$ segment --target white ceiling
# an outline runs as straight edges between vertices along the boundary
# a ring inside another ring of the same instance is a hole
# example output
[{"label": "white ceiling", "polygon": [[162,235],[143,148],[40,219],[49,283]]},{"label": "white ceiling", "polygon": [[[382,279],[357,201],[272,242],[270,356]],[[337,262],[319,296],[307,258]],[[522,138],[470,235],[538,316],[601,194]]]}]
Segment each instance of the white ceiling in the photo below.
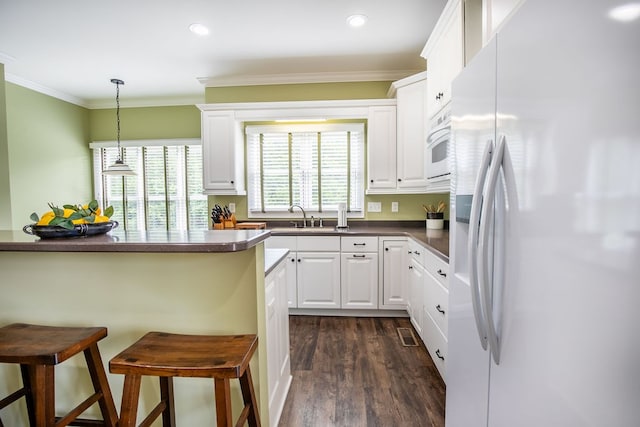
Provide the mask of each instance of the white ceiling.
[{"label": "white ceiling", "polygon": [[[120,92],[122,106],[184,104],[204,101],[204,85],[230,85],[261,81],[293,81],[352,80],[390,76],[394,79],[425,69],[420,53],[447,0],[99,0],[98,0],[0,0],[0,62],[5,64],[6,80],[91,108],[111,107],[114,103],[115,87],[109,80],[115,77],[126,81]],[[368,21],[364,27],[353,29],[346,24],[346,17],[356,13],[368,15]],[[187,27],[196,22],[207,25],[211,30],[209,36],[197,37]]]}]

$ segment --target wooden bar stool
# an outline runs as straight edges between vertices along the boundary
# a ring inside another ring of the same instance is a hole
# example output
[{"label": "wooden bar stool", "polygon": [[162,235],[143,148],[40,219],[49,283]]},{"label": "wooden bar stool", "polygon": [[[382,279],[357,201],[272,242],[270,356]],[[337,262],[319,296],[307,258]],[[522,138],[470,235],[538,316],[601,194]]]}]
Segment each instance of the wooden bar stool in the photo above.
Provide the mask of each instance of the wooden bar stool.
[{"label": "wooden bar stool", "polygon": [[[23,387],[0,401],[0,410],[24,396],[26,400],[30,425],[40,427],[75,425],[96,425],[116,427],[118,419],[116,410],[98,348],[97,342],[108,335],[105,327],[65,327],[45,326],[17,323],[0,328],[0,362],[20,364],[23,383]],[[95,392],[67,414],[61,417],[55,416],[55,389],[54,366],[81,352],[84,354]],[[97,401],[104,420],[90,420],[77,418]]]},{"label": "wooden bar stool", "polygon": [[216,336],[171,334],[160,332],[150,332],[111,360],[109,364],[110,372],[125,375],[119,427],[135,427],[141,380],[142,375],[159,377],[160,382],[161,400],[139,426],[148,426],[162,413],[163,427],[175,427],[175,416],[173,392],[173,377],[187,377],[214,378],[217,427],[232,427],[232,420],[230,390],[230,379],[239,379],[243,397],[244,407],[235,426],[241,426],[247,421],[251,427],[261,427],[249,364],[257,346],[257,335]]}]

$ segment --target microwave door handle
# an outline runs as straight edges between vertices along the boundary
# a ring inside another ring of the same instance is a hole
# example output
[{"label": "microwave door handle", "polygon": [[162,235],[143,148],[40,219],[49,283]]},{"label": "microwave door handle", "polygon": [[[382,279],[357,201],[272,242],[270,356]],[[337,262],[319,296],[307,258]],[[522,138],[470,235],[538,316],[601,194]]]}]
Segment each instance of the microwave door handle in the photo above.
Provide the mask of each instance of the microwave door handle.
[{"label": "microwave door handle", "polygon": [[469,236],[467,252],[468,254],[470,287],[474,317],[478,334],[482,348],[487,351],[488,342],[484,316],[480,295],[480,286],[478,274],[478,241],[479,237],[480,221],[485,219],[480,217],[483,201],[483,189],[490,163],[494,146],[493,140],[488,140],[485,146],[477,177],[472,199],[472,204],[469,222]]}]

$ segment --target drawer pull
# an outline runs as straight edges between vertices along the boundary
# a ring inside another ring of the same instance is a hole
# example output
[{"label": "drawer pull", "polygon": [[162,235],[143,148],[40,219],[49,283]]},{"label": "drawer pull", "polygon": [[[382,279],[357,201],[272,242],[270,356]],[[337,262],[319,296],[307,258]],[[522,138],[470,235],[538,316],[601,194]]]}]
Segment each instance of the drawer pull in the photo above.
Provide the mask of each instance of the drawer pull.
[{"label": "drawer pull", "polygon": [[436,356],[440,359],[444,361],[445,359],[440,353],[440,349],[437,349],[435,353],[436,353]]},{"label": "drawer pull", "polygon": [[444,315],[445,313],[446,312],[442,309],[440,304],[439,304],[436,306],[436,310],[439,312]]},{"label": "drawer pull", "polygon": [[437,272],[440,275],[444,277],[447,277],[447,274],[442,271],[442,269],[438,269]]},{"label": "drawer pull", "polygon": [[413,265],[412,267],[410,264],[409,269],[413,269]]},{"label": "drawer pull", "polygon": [[359,255],[353,254],[353,257],[356,258],[364,258],[367,256],[365,255]]},{"label": "drawer pull", "polygon": [[419,255],[420,255],[420,252],[418,251],[414,251],[414,254]]},{"label": "drawer pull", "polygon": [[353,243],[354,246],[366,246],[366,243]]}]

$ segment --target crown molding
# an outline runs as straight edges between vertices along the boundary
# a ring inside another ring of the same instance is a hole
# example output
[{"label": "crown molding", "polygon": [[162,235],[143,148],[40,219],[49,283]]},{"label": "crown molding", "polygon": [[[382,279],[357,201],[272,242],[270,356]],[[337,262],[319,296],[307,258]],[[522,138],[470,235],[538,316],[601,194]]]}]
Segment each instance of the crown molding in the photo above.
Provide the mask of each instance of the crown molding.
[{"label": "crown molding", "polygon": [[[120,99],[120,104],[121,108],[149,107],[170,106],[196,105],[204,102],[205,98],[204,93],[200,95],[172,96],[156,97],[146,97],[136,98]],[[115,102],[113,98],[109,99],[93,100],[88,103],[87,108],[92,109],[102,109],[115,108]]]},{"label": "crown molding", "polygon": [[15,75],[10,73],[5,73],[5,81],[18,85],[23,87],[49,96],[86,108],[88,108],[88,106],[84,100],[68,94],[55,90],[32,81]]},{"label": "crown molding", "polygon": [[206,87],[221,87],[242,86],[265,85],[290,84],[325,83],[350,82],[383,81],[394,81],[425,70],[397,70],[395,71],[375,71],[353,72],[305,73],[277,74],[253,75],[221,77],[200,77],[196,79]]}]

